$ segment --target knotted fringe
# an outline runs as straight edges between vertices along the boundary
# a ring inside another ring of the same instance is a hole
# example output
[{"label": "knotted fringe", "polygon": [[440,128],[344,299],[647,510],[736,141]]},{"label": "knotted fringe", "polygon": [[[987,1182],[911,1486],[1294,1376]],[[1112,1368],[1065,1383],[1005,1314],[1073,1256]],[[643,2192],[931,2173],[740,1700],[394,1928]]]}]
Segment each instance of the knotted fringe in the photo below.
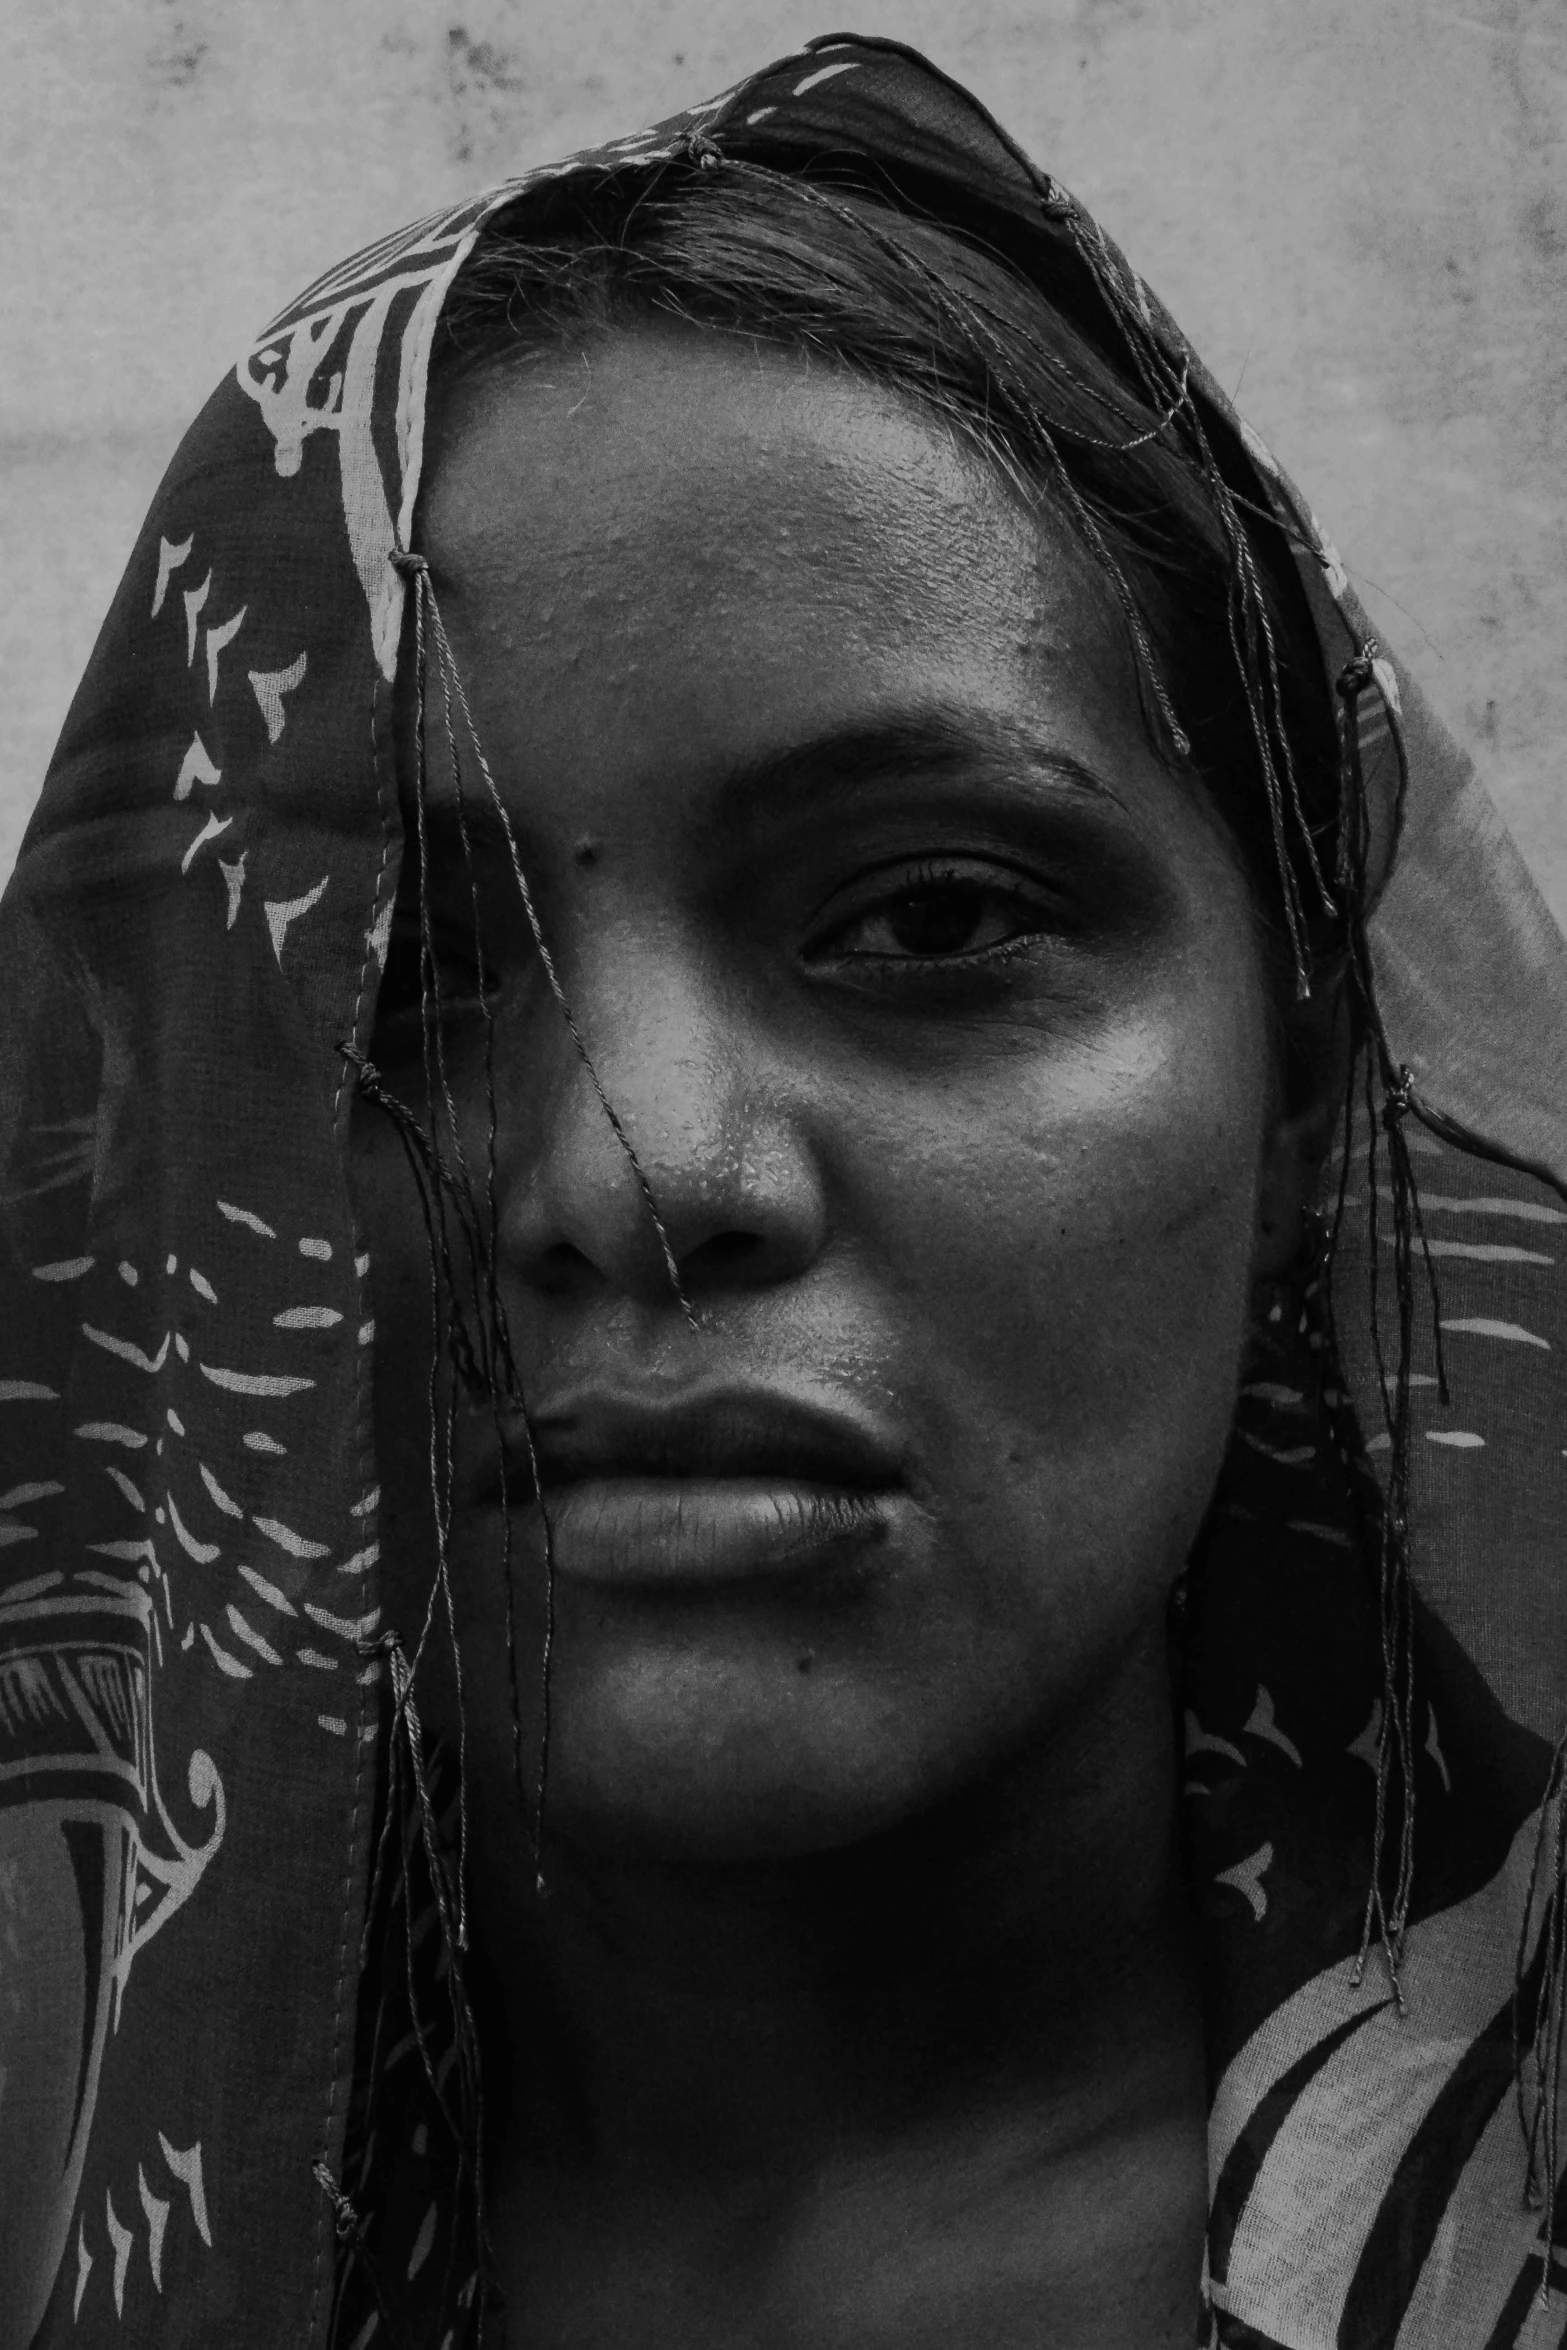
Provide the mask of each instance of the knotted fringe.
[{"label": "knotted fringe", "polygon": [[[1340,750],[1338,833],[1331,889],[1322,871],[1300,798],[1284,726],[1274,649],[1239,508],[1215,462],[1195,404],[1184,397],[1185,380],[1160,345],[1143,292],[1098,231],[1069,203],[1057,207],[1121,330],[1125,345],[1153,404],[1181,422],[1230,543],[1237,586],[1231,631],[1269,800],[1281,893],[1300,997],[1310,993],[1298,855],[1321,906],[1341,924],[1362,1026],[1371,1336],[1390,1457],[1376,1529],[1382,1676],[1371,1865],[1355,1982],[1360,1982],[1374,1941],[1380,1948],[1395,1999],[1402,2008],[1401,1971],[1414,1887],[1416,1793],[1410,1535],[1410,1391],[1419,1251],[1428,1293],[1439,1397],[1450,1400],[1441,1336],[1440,1300],[1404,1126],[1411,1114],[1441,1140],[1559,1187],[1548,1173],[1482,1141],[1420,1099],[1409,1070],[1395,1063],[1377,1005],[1367,931],[1370,822],[1362,753],[1361,696],[1376,684],[1377,643],[1369,640],[1336,678]],[[1547,2205],[1541,2299],[1549,2297],[1552,2249],[1561,2219],[1560,2103],[1567,2010],[1567,1808],[1563,1802],[1566,1737],[1554,1760],[1519,1949],[1514,2019],[1525,2012],[1525,1957],[1542,1875],[1541,1964],[1531,2048],[1537,2088],[1525,2128],[1529,2189]],[[1390,1348],[1384,1335],[1377,1202],[1385,1152],[1397,1342]],[[1330,1270],[1347,1198],[1353,1097],[1346,1100],[1345,1143],[1338,1199],[1324,1259],[1323,1305],[1332,1344]],[[1525,2109],[1522,2045],[1515,2068],[1521,2120]],[[1376,1474],[1362,1453],[1363,1484],[1374,1491]]]},{"label": "knotted fringe", "polygon": [[[1350,932],[1351,965],[1368,1032],[1365,1093],[1371,1334],[1391,1452],[1382,1518],[1380,1583],[1384,1692],[1379,1732],[1373,1872],[1355,1978],[1359,1982],[1374,1935],[1381,1944],[1395,1996],[1402,2003],[1399,1979],[1413,1884],[1414,1760],[1409,1541],[1410,1424],[1409,1393],[1415,1293],[1414,1248],[1418,1243],[1429,1289],[1439,1398],[1449,1403],[1437,1287],[1404,1131],[1411,1115],[1437,1138],[1466,1153],[1562,1189],[1549,1172],[1489,1143],[1421,1099],[1409,1070],[1394,1064],[1376,1005],[1363,911],[1367,816],[1360,752],[1359,696],[1374,684],[1372,641],[1338,678],[1343,786],[1336,876],[1357,913]],[[1530,2208],[1544,2207],[1541,2301],[1550,2300],[1552,2254],[1563,2231],[1560,2117],[1567,1996],[1567,1741],[1566,1734],[1554,1754],[1544,1794],[1517,1950],[1513,1999],[1514,2086],[1525,2151],[1524,2200]],[[1387,1154],[1398,1337],[1396,1360],[1390,1378],[1379,1311],[1379,1135]],[[1399,1827],[1391,1893],[1386,1887],[1388,1842],[1394,1818]],[[1348,1174],[1351,1109],[1346,1105],[1344,1179]]]},{"label": "knotted fringe", "polygon": [[1218,464],[1200,411],[1188,388],[1189,356],[1172,359],[1161,342],[1142,286],[1111,248],[1102,231],[1073,205],[1059,212],[1080,261],[1091,276],[1119,330],[1126,353],[1152,407],[1172,418],[1172,437],[1203,482],[1226,543],[1231,563],[1231,640],[1269,808],[1284,920],[1294,962],[1297,997],[1304,1002],[1311,995],[1311,955],[1306,904],[1308,886],[1321,914],[1342,922],[1353,910],[1329,889],[1302,798],[1289,735],[1283,720],[1283,695],[1275,641],[1257,566],[1239,504]]},{"label": "knotted fringe", "polygon": [[[1382,1674],[1371,1863],[1361,1941],[1352,1981],[1359,1986],[1374,1942],[1380,1949],[1394,1999],[1402,2009],[1401,1971],[1414,1888],[1417,1749],[1414,1732],[1413,1589],[1410,1568],[1411,1381],[1417,1297],[1416,1249],[1423,1268],[1440,1400],[1450,1400],[1441,1335],[1440,1299],[1404,1125],[1418,1108],[1409,1072],[1394,1063],[1377,1006],[1366,922],[1367,870],[1371,831],[1363,765],[1361,696],[1375,687],[1376,642],[1370,641],[1335,679],[1340,753],[1339,808],[1333,882],[1346,916],[1348,977],[1357,1002],[1364,1041],[1361,1075],[1365,1142],[1369,1330],[1390,1464],[1381,1486],[1363,1449],[1358,1463],[1363,1490],[1381,1494],[1369,1533],[1377,1561]],[[1339,1189],[1328,1253],[1327,1314],[1332,1322],[1331,1267],[1345,1208],[1353,1144],[1354,1088],[1346,1096]],[[1380,1198],[1385,1185],[1390,1204],[1395,1333],[1391,1345],[1384,1324]]]},{"label": "knotted fringe", "polygon": [[[1165,419],[1202,479],[1229,549],[1232,576],[1231,639],[1269,808],[1278,882],[1299,1000],[1312,994],[1310,923],[1326,915],[1342,948],[1363,1036],[1362,1077],[1365,1110],[1370,1329],[1390,1458],[1385,1488],[1361,1449],[1364,1491],[1382,1495],[1371,1532],[1378,1577],[1382,1678],[1372,1845],[1361,1943],[1353,1979],[1359,1983],[1374,1943],[1380,1950],[1394,1998],[1402,2007],[1401,1971],[1414,1887],[1416,1791],[1415,1703],[1409,1517],[1412,1361],[1416,1323],[1416,1250],[1423,1264],[1441,1399],[1448,1401],[1437,1286],[1404,1128],[1408,1114],[1422,1115],[1408,1072],[1395,1065],[1378,1011],[1367,933],[1371,824],[1362,751],[1361,695],[1375,686],[1376,643],[1368,642],[1335,680],[1339,741],[1338,816],[1331,881],[1306,812],[1286,725],[1276,646],[1240,502],[1223,475],[1187,380],[1187,362],[1166,352],[1141,287],[1095,227],[1069,204],[1061,213],[1076,251],[1098,287],[1149,402]],[[1332,1334],[1331,1269],[1346,1206],[1353,1108],[1349,1089],[1339,1192],[1318,1278],[1327,1341]],[[1390,1193],[1395,1332],[1385,1333],[1379,1261],[1378,1188],[1384,1176]]]},{"label": "knotted fringe", "polygon": [[[1362,752],[1361,696],[1375,685],[1376,642],[1366,643],[1335,680],[1339,745],[1338,820],[1331,883],[1304,807],[1286,726],[1276,650],[1257,567],[1238,502],[1223,476],[1185,377],[1161,345],[1144,293],[1098,231],[1072,207],[1065,216],[1076,250],[1099,286],[1150,401],[1180,419],[1181,437],[1206,486],[1229,547],[1232,565],[1231,635],[1270,811],[1277,873],[1299,1000],[1311,995],[1307,892],[1341,938],[1363,1037],[1370,1331],[1390,1460],[1385,1488],[1361,1450],[1364,1489],[1382,1492],[1373,1530],[1378,1579],[1382,1674],[1372,1846],[1361,1942],[1353,1978],[1358,1985],[1374,1943],[1380,1950],[1395,2001],[1403,2007],[1401,1972],[1414,1886],[1416,1793],[1415,1700],[1409,1518],[1412,1362],[1416,1317],[1416,1248],[1423,1264],[1441,1401],[1450,1400],[1441,1343],[1440,1301],[1403,1122],[1420,1111],[1408,1071],[1395,1065],[1378,1010],[1367,931],[1371,822]],[[1383,1154],[1392,1208],[1391,1233],[1397,1337],[1390,1347],[1384,1331],[1379,1259],[1378,1196]],[[1341,1181],[1319,1279],[1328,1338],[1332,1345],[1331,1270],[1347,1201],[1354,1088],[1347,1093]]]},{"label": "knotted fringe", "polygon": [[[386,1777],[360,1953],[360,1982],[374,1997],[373,2012],[361,2015],[359,2084],[350,2117],[342,2183],[320,2162],[314,2175],[334,2207],[341,2248],[331,2339],[338,2350],[383,2337],[391,2350],[426,2350],[457,2337],[473,2311],[475,2346],[483,2342],[486,2268],[483,2099],[476,2031],[464,1977],[457,1888],[448,1858],[459,1791],[446,1790],[444,1805],[432,1784],[408,1660],[394,1633],[363,1645],[386,1659],[390,1677]],[[387,2213],[384,2182],[402,2160],[426,2158],[441,2183],[428,2205],[423,2307],[411,2314],[406,2286],[413,2273],[408,2236]]]},{"label": "knotted fringe", "polygon": [[[1354,1982],[1360,1982],[1374,1940],[1381,1949],[1395,2000],[1402,2006],[1401,1968],[1413,1891],[1416,1788],[1415,1703],[1409,1521],[1412,1362],[1417,1292],[1415,1249],[1418,1244],[1429,1291],[1440,1400],[1449,1401],[1440,1337],[1440,1305],[1403,1124],[1409,1106],[1403,1073],[1393,1071],[1377,1038],[1367,1052],[1364,1070],[1369,1324],[1390,1459],[1376,1533],[1383,1684],[1377,1742],[1376,1792],[1371,1871]],[[1383,1237],[1378,1202],[1384,1150],[1390,1203],[1396,1338],[1391,1350],[1385,1333],[1380,1248]]]},{"label": "knotted fringe", "polygon": [[1543,2210],[1540,2306],[1550,2305],[1554,2252],[1567,2238],[1560,2125],[1564,2048],[1567,2037],[1567,1737],[1565,1733],[1553,1754],[1530,1871],[1517,1951],[1513,2008],[1513,2059],[1518,2120],[1525,2150],[1524,2208]]}]

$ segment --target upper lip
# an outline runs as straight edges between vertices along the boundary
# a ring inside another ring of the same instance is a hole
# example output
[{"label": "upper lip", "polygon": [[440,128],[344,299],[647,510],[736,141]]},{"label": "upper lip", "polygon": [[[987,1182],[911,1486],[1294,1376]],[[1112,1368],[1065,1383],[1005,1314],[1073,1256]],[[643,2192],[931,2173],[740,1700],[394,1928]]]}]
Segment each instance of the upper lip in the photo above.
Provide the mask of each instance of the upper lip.
[{"label": "upper lip", "polygon": [[482,1498],[498,1498],[503,1484],[520,1500],[533,1490],[532,1458],[537,1460],[539,1480],[546,1489],[587,1479],[648,1477],[767,1478],[870,1491],[900,1482],[899,1454],[886,1436],[852,1408],[766,1389],[728,1385],[688,1389],[656,1396],[589,1386],[530,1408],[525,1422],[516,1410],[503,1412],[499,1433],[480,1437],[477,1485]]}]

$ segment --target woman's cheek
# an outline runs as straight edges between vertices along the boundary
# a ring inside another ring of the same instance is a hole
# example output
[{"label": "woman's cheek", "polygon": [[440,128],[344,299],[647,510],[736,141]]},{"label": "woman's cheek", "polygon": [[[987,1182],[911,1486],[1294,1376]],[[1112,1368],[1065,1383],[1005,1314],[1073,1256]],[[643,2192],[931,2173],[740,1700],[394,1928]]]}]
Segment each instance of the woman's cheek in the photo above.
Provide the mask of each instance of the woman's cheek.
[{"label": "woman's cheek", "polygon": [[998,1475],[1036,1484],[1017,1498],[1025,1510],[1042,1499],[1036,1480],[1064,1489],[1134,1476],[1154,1517],[1165,1513],[1152,1488],[1162,1474],[1179,1510],[1200,1510],[1226,1440],[1246,1316],[1266,1067],[1251,1025],[1219,1016],[1205,1024],[1140,1022],[1090,1056],[1042,1051],[1033,1069],[1007,1068],[1000,1083],[948,1093],[940,1120],[925,1118],[920,1148],[901,1150],[862,1105],[864,1216],[880,1229],[882,1263],[899,1297],[908,1373],[924,1385],[955,1469],[979,1488]]}]

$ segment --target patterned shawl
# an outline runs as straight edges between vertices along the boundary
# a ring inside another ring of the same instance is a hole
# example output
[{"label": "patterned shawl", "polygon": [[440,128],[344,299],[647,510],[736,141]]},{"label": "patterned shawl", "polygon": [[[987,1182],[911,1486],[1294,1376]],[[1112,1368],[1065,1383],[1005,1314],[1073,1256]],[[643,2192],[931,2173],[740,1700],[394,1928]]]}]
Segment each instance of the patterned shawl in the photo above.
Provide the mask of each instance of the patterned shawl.
[{"label": "patterned shawl", "polygon": [[[1317,521],[1101,231],[963,92],[898,45],[844,37],[817,43],[684,116],[419,223],[345,262],[282,313],[211,397],[162,484],[74,704],[0,915],[0,2345],[351,2345],[393,2338],[372,2286],[396,2287],[416,2341],[464,2340],[480,2316],[417,2084],[394,2110],[386,2086],[420,2069],[373,1996],[372,1862],[394,1772],[379,1617],[369,1308],[345,1174],[351,1043],[366,1046],[402,847],[388,736],[424,426],[426,372],[439,306],[488,217],[539,181],[714,150],[792,169],[830,152],[917,175],[926,204],[1003,223],[1015,264],[1088,272],[1118,329],[1173,372],[1251,499],[1287,524],[1365,796],[1376,901],[1368,939],[1386,1051],[1345,1185],[1330,1317],[1320,1287],[1263,1318],[1186,1626],[1189,1860],[1204,1933],[1212,2077],[1209,2338],[1301,2350],[1535,2350],[1563,2339],[1563,2304],[1541,2309],[1552,2215],[1528,2199],[1514,2080],[1542,2179],[1557,2174],[1548,2081],[1560,2047],[1560,1806],[1551,1752],[1567,1705],[1567,1590],[1553,1552],[1567,1477],[1567,957],[1485,794],[1371,634]],[[1430,1313],[1415,1314],[1402,1421],[1384,1411],[1366,1299],[1412,1261],[1404,1168],[1413,1171],[1439,1302],[1445,1390]],[[1403,1475],[1414,1571],[1415,1696],[1390,1720],[1383,1544],[1391,1468]],[[1386,1885],[1412,1859],[1399,1981],[1364,1934],[1375,1847]],[[377,2191],[368,2133],[405,2135],[394,2187]]]}]

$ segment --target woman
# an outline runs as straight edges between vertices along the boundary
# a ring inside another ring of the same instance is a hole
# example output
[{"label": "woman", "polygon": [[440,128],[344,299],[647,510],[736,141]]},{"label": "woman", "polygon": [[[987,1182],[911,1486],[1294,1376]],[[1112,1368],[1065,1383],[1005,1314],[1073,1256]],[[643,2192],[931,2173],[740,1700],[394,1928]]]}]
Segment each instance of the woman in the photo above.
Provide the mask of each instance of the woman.
[{"label": "woman", "polygon": [[310,291],[215,396],[166,483],[77,704],[8,901],[7,1200],[15,1293],[3,1823],[16,1979],[4,2342],[85,2338],[577,2342],[1510,2343],[1549,2340],[1561,1982],[1557,1769],[1563,1626],[1534,1562],[1549,1539],[1560,945],[1485,805],[1367,634],[1330,547],[1112,247],[958,90],[895,45],[832,39],[679,121],[388,241]]}]

